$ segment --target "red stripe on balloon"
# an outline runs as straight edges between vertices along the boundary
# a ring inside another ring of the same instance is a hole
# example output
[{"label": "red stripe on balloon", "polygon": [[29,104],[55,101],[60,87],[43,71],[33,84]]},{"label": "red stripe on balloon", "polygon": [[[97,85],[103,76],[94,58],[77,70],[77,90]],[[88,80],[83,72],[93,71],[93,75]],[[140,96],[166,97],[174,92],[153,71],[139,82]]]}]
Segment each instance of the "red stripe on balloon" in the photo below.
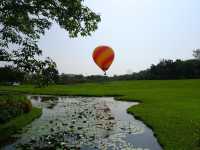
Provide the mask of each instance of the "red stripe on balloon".
[{"label": "red stripe on balloon", "polygon": [[93,58],[95,59],[99,57],[102,53],[106,51],[109,47],[105,46],[100,46],[102,47],[97,47],[93,54]]},{"label": "red stripe on balloon", "polygon": [[107,70],[109,66],[105,66],[109,63],[112,62],[114,58],[114,54],[111,55],[106,59],[103,61],[101,65],[104,71],[106,71]]}]

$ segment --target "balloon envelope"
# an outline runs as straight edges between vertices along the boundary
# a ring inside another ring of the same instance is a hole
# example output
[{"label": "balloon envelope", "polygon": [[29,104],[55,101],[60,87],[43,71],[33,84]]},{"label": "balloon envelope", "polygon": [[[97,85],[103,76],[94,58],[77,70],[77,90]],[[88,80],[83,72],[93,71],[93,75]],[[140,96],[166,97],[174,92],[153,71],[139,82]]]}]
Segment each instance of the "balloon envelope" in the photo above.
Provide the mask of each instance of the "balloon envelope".
[{"label": "balloon envelope", "polygon": [[96,47],[93,53],[93,59],[96,64],[105,72],[108,70],[112,63],[114,59],[114,51],[112,50],[113,49],[107,46],[99,46],[97,47]]}]

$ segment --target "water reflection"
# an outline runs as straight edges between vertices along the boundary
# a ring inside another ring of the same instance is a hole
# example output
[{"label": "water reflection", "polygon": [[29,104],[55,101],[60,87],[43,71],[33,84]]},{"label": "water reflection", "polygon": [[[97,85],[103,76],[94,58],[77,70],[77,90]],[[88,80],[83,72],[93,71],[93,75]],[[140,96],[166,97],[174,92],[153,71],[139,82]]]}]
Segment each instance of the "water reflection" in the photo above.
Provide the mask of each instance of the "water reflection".
[{"label": "water reflection", "polygon": [[15,135],[19,139],[14,143],[6,146],[5,149],[75,149],[92,150],[101,149],[109,150],[134,149],[148,149],[157,150],[161,149],[151,130],[146,127],[142,122],[136,120],[130,115],[126,113],[127,108],[132,105],[136,105],[137,103],[124,102],[116,101],[112,98],[85,98],[79,97],[71,98],[73,97],[37,96],[29,96],[34,106],[41,107],[43,108],[43,113],[41,117],[23,129],[22,133]]}]

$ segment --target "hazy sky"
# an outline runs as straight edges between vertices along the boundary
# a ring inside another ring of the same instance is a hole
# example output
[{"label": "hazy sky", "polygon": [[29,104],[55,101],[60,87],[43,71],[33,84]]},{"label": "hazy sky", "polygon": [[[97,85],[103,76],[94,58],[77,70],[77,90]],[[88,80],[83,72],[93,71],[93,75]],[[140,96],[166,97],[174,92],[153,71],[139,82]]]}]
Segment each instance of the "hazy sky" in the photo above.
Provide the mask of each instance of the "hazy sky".
[{"label": "hazy sky", "polygon": [[115,60],[108,72],[109,75],[128,73],[146,69],[152,64],[156,64],[162,59],[187,59],[192,58],[192,50],[195,48],[200,48],[200,0],[85,0],[85,4],[100,15],[102,20],[98,27],[98,30],[92,34],[92,36],[84,38],[80,37],[73,39],[69,39],[67,32],[59,28],[59,26],[55,24],[39,42],[40,47],[44,49],[43,56],[49,56],[56,61],[60,73],[71,73],[88,75],[95,74],[104,74],[95,64],[92,59],[92,53],[95,47],[99,45],[109,45],[115,50]]}]

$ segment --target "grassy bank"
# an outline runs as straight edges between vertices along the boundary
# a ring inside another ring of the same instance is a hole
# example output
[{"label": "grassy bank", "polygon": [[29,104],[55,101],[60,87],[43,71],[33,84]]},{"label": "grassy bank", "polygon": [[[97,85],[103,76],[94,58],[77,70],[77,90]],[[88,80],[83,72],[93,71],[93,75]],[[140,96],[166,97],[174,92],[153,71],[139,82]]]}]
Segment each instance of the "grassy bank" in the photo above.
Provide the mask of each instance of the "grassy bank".
[{"label": "grassy bank", "polygon": [[151,127],[154,131],[160,142],[164,147],[164,149],[171,150],[195,150],[200,149],[200,84],[200,80],[175,80],[155,81],[123,81],[103,83],[96,83],[73,85],[57,85],[51,86],[44,88],[39,89],[34,87],[30,85],[25,85],[17,87],[5,86],[0,86],[0,92],[18,93],[41,94],[66,95],[98,96],[110,96],[114,95],[121,99],[126,100],[138,100],[142,102],[141,104],[130,108],[127,110],[131,113],[142,120]]},{"label": "grassy bank", "polygon": [[30,112],[32,108],[32,104],[31,104],[30,100],[28,100],[25,96],[15,95],[0,95],[0,124],[6,123],[7,122],[11,119],[23,114],[26,113]]},{"label": "grassy bank", "polygon": [[11,135],[15,133],[20,129],[26,125],[30,123],[36,118],[40,116],[42,112],[41,109],[37,108],[34,108],[34,106],[30,112],[19,116],[15,118],[4,124],[0,124],[0,140],[1,142],[7,139]]},{"label": "grassy bank", "polygon": [[42,111],[41,109],[32,107],[32,105],[31,103],[26,97],[17,95],[0,95],[0,141],[1,143],[8,139],[12,134],[16,132],[23,127],[28,124],[33,120],[41,115]]}]

